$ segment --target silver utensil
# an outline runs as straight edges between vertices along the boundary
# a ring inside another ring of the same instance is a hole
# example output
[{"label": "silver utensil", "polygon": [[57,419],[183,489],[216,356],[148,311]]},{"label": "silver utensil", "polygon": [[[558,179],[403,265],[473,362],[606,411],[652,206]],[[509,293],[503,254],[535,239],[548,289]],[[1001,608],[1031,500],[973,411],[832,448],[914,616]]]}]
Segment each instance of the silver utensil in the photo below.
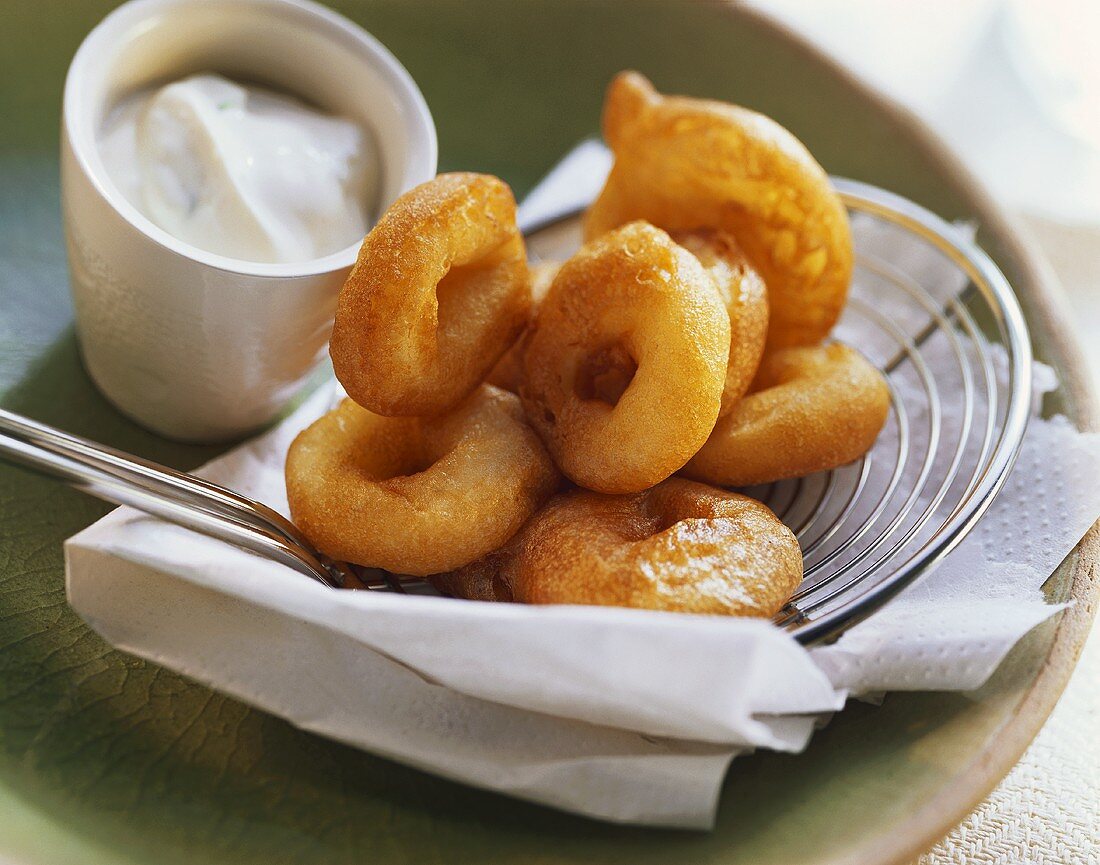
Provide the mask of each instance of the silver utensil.
[{"label": "silver utensil", "polygon": [[347,564],[331,560],[313,548],[291,522],[270,508],[220,485],[73,435],[0,408],[0,453],[5,459],[66,482],[77,489],[111,503],[128,506],[248,550],[291,567],[329,587],[359,587],[359,579]]}]

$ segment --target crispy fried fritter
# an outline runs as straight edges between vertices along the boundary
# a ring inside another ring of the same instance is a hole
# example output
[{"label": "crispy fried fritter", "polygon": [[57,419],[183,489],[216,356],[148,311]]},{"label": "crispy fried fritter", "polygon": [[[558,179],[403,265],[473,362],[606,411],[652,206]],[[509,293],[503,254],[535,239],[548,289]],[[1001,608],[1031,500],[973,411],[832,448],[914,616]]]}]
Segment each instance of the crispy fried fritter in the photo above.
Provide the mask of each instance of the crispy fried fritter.
[{"label": "crispy fried fritter", "polygon": [[496,177],[457,172],[436,177],[399,197],[365,239],[357,260],[340,294],[330,349],[335,372],[351,398],[369,410],[388,416],[426,416],[444,412],[473,392],[528,323],[531,300],[525,246],[515,220],[515,202],[510,188]]},{"label": "crispy fried fritter", "polygon": [[806,475],[843,465],[864,455],[873,445],[889,414],[890,392],[883,375],[858,352],[845,344],[836,343],[820,347],[783,349],[765,356],[751,391],[716,426],[709,439],[682,471],[687,477],[724,486],[745,486]]},{"label": "crispy fried fritter", "polygon": [[768,340],[769,348],[817,344],[829,333],[844,306],[852,271],[853,252],[846,211],[823,169],[792,134],[770,118],[741,107],[717,101],[658,94],[643,75],[624,71],[612,81],[604,104],[603,133],[616,158],[604,189],[588,211],[584,228],[590,239],[629,221],[642,219],[673,233],[705,228],[720,229],[731,234],[767,285],[771,317]]},{"label": "crispy fried fritter", "polygon": [[560,477],[538,437],[526,422],[517,396],[485,384],[449,413],[427,419],[379,416],[348,399],[300,433],[287,453],[286,472],[288,498],[294,522],[317,548],[333,558],[404,574],[422,575],[462,566],[501,546],[559,486]]},{"label": "crispy fried fritter", "polygon": [[440,590],[463,598],[543,604],[581,604],[622,606],[668,611],[769,617],[781,608],[802,580],[802,556],[795,537],[766,506],[750,498],[674,477],[642,493],[612,496],[578,489],[555,497],[528,522],[505,547],[464,568],[429,578]]},{"label": "crispy fried fritter", "polygon": [[717,418],[725,383],[730,344],[729,315],[712,278],[696,258],[659,229],[637,221],[589,242],[559,270],[532,324],[526,341],[521,396],[531,424],[537,429],[562,471],[578,484],[604,493],[634,492],[654,485],[678,470],[706,440]]}]

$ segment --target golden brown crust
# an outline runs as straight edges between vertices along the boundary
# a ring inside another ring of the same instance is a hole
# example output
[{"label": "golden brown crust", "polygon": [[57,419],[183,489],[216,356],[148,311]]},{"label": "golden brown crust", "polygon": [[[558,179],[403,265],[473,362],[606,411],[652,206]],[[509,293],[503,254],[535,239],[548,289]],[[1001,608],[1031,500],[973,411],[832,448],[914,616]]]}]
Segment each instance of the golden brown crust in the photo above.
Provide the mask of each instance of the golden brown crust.
[{"label": "golden brown crust", "polygon": [[444,174],[400,196],[366,237],[357,260],[340,294],[330,349],[335,372],[351,398],[371,411],[388,416],[427,416],[448,410],[472,392],[522,331],[529,317],[530,291],[524,242],[515,222],[515,201],[507,185],[495,177],[469,173]]},{"label": "golden brown crust", "polygon": [[762,279],[749,263],[731,236],[723,232],[700,230],[692,233],[673,234],[674,240],[694,254],[712,277],[729,313],[731,329],[730,354],[719,417],[727,415],[749,388],[756,374],[765,347],[769,318],[766,288]]},{"label": "golden brown crust", "polygon": [[538,311],[525,343],[521,396],[530,421],[543,438],[561,470],[577,484],[602,492],[634,492],[656,484],[680,468],[704,443],[717,418],[724,386],[730,345],[729,317],[713,281],[698,260],[658,229],[638,221],[608,233],[586,245],[560,269]]},{"label": "golden brown crust", "polygon": [[[514,393],[519,393],[523,377],[522,368],[522,359],[525,343],[526,330],[503,355],[486,378],[486,382]],[[561,261],[544,261],[530,264],[532,315],[537,314],[537,309],[546,295],[553,280],[561,266]]]},{"label": "golden brown crust", "polygon": [[464,565],[501,546],[557,488],[561,478],[534,431],[527,425],[518,397],[485,384],[448,414],[428,419],[380,416],[348,400],[301,432],[289,449],[286,465],[287,494],[294,522],[317,548],[333,558],[405,574],[423,575]]},{"label": "golden brown crust", "polygon": [[646,78],[635,72],[623,72],[612,81],[606,97],[603,122],[604,136],[616,157],[606,185],[585,218],[586,237],[592,238],[628,221],[642,218],[670,232],[692,231],[701,227],[725,230],[734,237],[767,286],[771,311],[768,348],[817,344],[829,333],[844,306],[852,269],[852,246],[846,211],[821,167],[793,135],[769,118],[747,109],[716,101],[658,94]]},{"label": "golden brown crust", "polygon": [[745,486],[807,475],[849,463],[869,451],[887,419],[891,395],[883,375],[855,350],[839,343],[819,347],[786,349],[765,355],[751,393],[743,399],[719,422],[705,445],[682,470],[685,476],[723,486]]},{"label": "golden brown crust", "polygon": [[767,617],[780,610],[802,580],[802,558],[796,538],[766,506],[750,498],[674,477],[645,492],[614,497],[577,489],[555,497],[526,524],[505,547],[464,568],[430,577],[431,582],[447,593],[470,599],[547,604],[581,604],[623,606],[667,611]]}]

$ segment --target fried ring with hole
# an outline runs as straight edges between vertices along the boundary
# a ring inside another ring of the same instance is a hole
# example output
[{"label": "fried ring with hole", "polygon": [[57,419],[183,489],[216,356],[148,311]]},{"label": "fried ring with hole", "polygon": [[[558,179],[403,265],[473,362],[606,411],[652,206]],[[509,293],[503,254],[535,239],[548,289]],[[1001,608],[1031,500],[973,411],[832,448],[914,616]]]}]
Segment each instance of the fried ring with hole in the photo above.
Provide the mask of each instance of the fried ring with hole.
[{"label": "fried ring with hole", "polygon": [[724,230],[733,236],[767,285],[771,315],[768,348],[817,344],[831,331],[845,303],[852,270],[852,243],[845,209],[820,165],[791,133],[772,120],[751,110],[717,101],[659,94],[645,77],[635,72],[622,72],[610,83],[603,111],[603,134],[616,158],[605,187],[586,215],[585,234],[590,239],[626,222],[642,218],[670,232],[691,231],[701,227]]},{"label": "fried ring with hole", "polygon": [[887,419],[891,395],[883,375],[855,350],[841,343],[823,346],[780,350],[765,356],[751,391],[716,427],[705,445],[682,470],[685,476],[723,486],[746,486],[803,476],[849,463],[869,451]]},{"label": "fried ring with hole", "polygon": [[[522,358],[526,340],[526,330],[513,344],[497,363],[486,379],[488,383],[514,393],[518,394],[523,377],[522,368]],[[532,311],[534,315],[545,297],[553,280],[561,266],[561,261],[543,261],[530,264]]]},{"label": "fried ring with hole", "polygon": [[697,257],[714,280],[729,313],[731,328],[730,352],[719,417],[727,415],[747,391],[755,376],[764,351],[768,327],[768,305],[766,288],[762,279],[748,262],[732,237],[722,232],[700,230],[696,232],[673,235],[673,239]]},{"label": "fried ring with hole", "polygon": [[364,240],[357,260],[340,294],[330,348],[334,369],[349,396],[367,409],[386,416],[427,416],[447,411],[476,389],[528,322],[531,301],[525,246],[515,221],[515,202],[510,188],[496,177],[470,173],[442,174],[399,197]]},{"label": "fried ring with hole", "polygon": [[529,420],[543,438],[560,469],[577,484],[604,493],[636,492],[654,485],[678,470],[705,442],[717,418],[725,381],[730,344],[729,317],[714,283],[696,257],[672,241],[664,231],[638,221],[608,233],[586,245],[561,267],[531,326],[524,350],[521,395]]},{"label": "fried ring with hole", "polygon": [[527,424],[517,396],[485,384],[449,413],[431,418],[383,417],[347,400],[299,434],[289,449],[286,464],[287,493],[293,520],[315,547],[333,558],[403,574],[423,575],[460,567],[503,545],[556,489],[561,480],[538,436]]},{"label": "fried ring with hole", "polygon": [[441,591],[467,599],[547,604],[578,604],[620,606],[680,612],[769,617],[780,610],[803,579],[802,557],[796,538],[764,504],[750,498],[674,477],[644,492],[616,497],[577,489],[557,496],[538,512],[505,547],[462,569],[428,578]]}]

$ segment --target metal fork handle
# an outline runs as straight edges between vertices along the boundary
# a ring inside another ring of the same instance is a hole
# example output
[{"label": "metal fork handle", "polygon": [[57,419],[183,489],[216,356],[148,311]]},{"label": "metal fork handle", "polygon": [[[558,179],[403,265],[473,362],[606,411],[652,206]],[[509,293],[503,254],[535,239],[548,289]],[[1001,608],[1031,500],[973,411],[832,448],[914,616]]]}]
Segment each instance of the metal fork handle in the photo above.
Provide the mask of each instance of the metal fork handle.
[{"label": "metal fork handle", "polygon": [[173,523],[248,550],[291,567],[329,587],[339,587],[342,583],[330,570],[335,564],[325,562],[312,550],[289,521],[271,509],[216,484],[125,454],[0,408],[0,455],[42,474],[59,479],[84,492],[114,504],[126,505]]},{"label": "metal fork handle", "polygon": [[226,515],[265,531],[272,531],[295,543],[308,543],[294,524],[269,507],[212,482],[75,435],[0,408],[0,433],[13,436],[57,454],[90,462],[99,467],[126,478],[131,478],[148,489],[185,500],[205,510]]}]

